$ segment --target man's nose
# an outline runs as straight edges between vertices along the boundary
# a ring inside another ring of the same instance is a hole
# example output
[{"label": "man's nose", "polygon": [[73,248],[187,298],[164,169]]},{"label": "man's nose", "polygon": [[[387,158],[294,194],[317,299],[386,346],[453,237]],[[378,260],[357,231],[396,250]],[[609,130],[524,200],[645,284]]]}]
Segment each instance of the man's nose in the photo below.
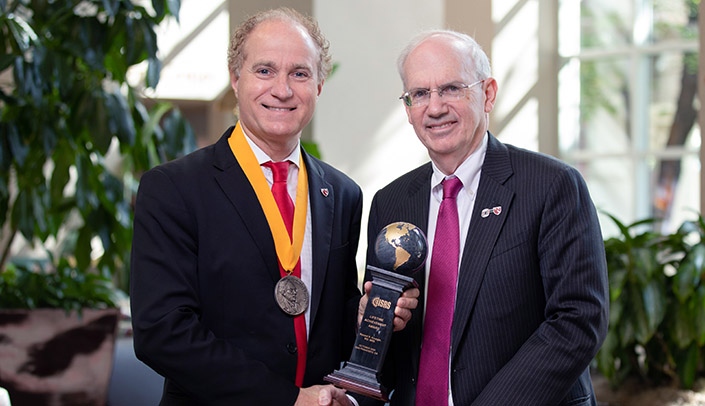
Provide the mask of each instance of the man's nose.
[{"label": "man's nose", "polygon": [[280,75],[275,78],[271,91],[272,95],[283,100],[292,96],[293,92],[289,83],[289,79],[288,75]]}]

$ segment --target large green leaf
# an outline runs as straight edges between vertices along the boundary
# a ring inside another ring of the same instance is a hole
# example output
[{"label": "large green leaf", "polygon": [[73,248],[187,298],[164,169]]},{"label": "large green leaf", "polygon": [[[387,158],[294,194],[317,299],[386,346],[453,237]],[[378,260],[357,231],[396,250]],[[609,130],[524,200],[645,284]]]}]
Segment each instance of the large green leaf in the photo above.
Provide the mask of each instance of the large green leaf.
[{"label": "large green leaf", "polygon": [[152,6],[155,11],[155,21],[160,22],[165,16],[170,14],[175,16],[178,23],[178,17],[180,10],[181,0],[152,0]]},{"label": "large green leaf", "polygon": [[693,344],[688,347],[687,351],[684,351],[677,359],[677,370],[681,382],[681,386],[687,388],[692,388],[697,376],[698,366],[700,362],[700,352],[697,345]]},{"label": "large green leaf", "polygon": [[91,69],[100,71],[104,70],[104,61],[105,55],[103,47],[107,39],[107,26],[102,22],[93,18],[78,18],[74,20],[74,33],[80,40],[80,46],[75,49],[82,61],[86,63]]},{"label": "large green leaf", "polygon": [[36,45],[38,38],[34,30],[21,15],[14,13],[6,15],[8,19],[4,19],[6,29],[11,33],[14,40],[11,44],[12,48],[18,51],[22,54],[29,52],[32,47]]},{"label": "large green leaf", "polygon": [[[50,197],[52,201],[58,201],[63,197],[65,189],[70,180],[70,169],[73,165],[73,160],[65,153],[58,153],[53,155],[52,164],[53,162],[54,167],[50,175]],[[58,152],[65,152],[61,146]]]},{"label": "large green leaf", "polygon": [[620,323],[624,313],[624,304],[625,300],[614,298],[616,299],[612,299],[609,308],[609,325],[612,326],[618,325]]},{"label": "large green leaf", "polygon": [[[630,325],[633,330],[633,339],[642,345],[647,343],[656,332],[656,328],[663,318],[665,311],[664,299],[660,292],[663,289],[654,281],[644,286],[642,290],[637,287],[630,288],[628,292],[627,301],[625,305],[629,310],[629,317],[624,323]],[[622,343],[625,344],[624,337],[622,337]]]},{"label": "large green leaf", "polygon": [[78,237],[76,241],[76,244],[72,251],[76,261],[76,267],[80,269],[89,269],[91,265],[91,254],[92,250],[91,243],[93,231],[92,229],[93,225],[90,223],[85,223],[78,231]]},{"label": "large green leaf", "polygon": [[129,146],[133,145],[135,143],[136,135],[136,131],[134,122],[130,113],[130,107],[127,102],[127,100],[119,90],[115,87],[114,91],[108,93],[106,103],[110,118],[111,124],[111,133],[116,134],[120,142]]},{"label": "large green leaf", "polygon": [[666,288],[660,279],[658,280],[654,279],[644,289],[642,293],[644,308],[648,322],[649,335],[648,340],[655,333],[665,316],[667,308],[667,295]]},{"label": "large green leaf", "polygon": [[610,297],[611,301],[616,301],[621,295],[623,291],[626,281],[627,283],[628,270],[621,266],[617,267],[613,267],[608,273]]},{"label": "large green leaf", "polygon": [[696,293],[695,302],[695,324],[697,343],[701,347],[705,346],[705,285],[700,284],[697,289]]},{"label": "large green leaf", "polygon": [[49,125],[50,126],[44,126],[40,129],[41,133],[42,145],[44,150],[43,152],[44,156],[49,157],[55,149],[58,143],[58,138],[53,126]]},{"label": "large green leaf", "polygon": [[89,156],[79,155],[76,159],[75,165],[77,174],[75,185],[75,195],[77,207],[81,212],[85,212],[89,210],[93,200],[94,194],[90,181],[91,171],[94,167]]},{"label": "large green leaf", "polygon": [[640,286],[645,286],[649,284],[656,275],[658,273],[662,271],[662,265],[658,262],[655,251],[649,247],[639,247],[637,248],[633,248],[633,260],[632,275],[635,281],[637,281]]},{"label": "large green leaf", "polygon": [[25,160],[29,154],[30,146],[22,140],[21,135],[14,126],[7,126],[7,132],[4,134],[7,138],[7,142],[9,147],[9,151],[14,159],[17,163],[19,167],[24,166]]},{"label": "large green leaf", "polygon": [[115,120],[111,118],[110,101],[107,94],[102,92],[96,94],[96,105],[94,106],[93,113],[97,119],[89,128],[87,128],[91,143],[95,148],[96,152],[99,152],[101,156],[105,156],[107,154],[113,138],[113,133],[111,125]]},{"label": "large green leaf", "polygon": [[179,110],[171,109],[163,119],[162,124],[165,136],[161,144],[161,148],[163,153],[162,160],[171,160],[190,151],[196,150],[195,139],[195,135],[191,127],[184,118]]},{"label": "large green leaf", "polygon": [[11,220],[14,227],[16,227],[27,240],[31,241],[34,236],[34,224],[32,191],[24,189],[20,189],[15,199],[12,211]]},{"label": "large green leaf", "polygon": [[673,289],[676,296],[681,303],[685,302],[693,293],[699,282],[705,273],[705,245],[699,244],[693,247],[687,254],[679,266],[675,275],[675,282],[673,285]]},{"label": "large green leaf", "polygon": [[596,359],[599,370],[605,377],[609,379],[615,375],[616,365],[614,353],[617,352],[620,347],[619,339],[614,330],[609,330],[604,342],[597,355]]},{"label": "large green leaf", "polygon": [[680,349],[686,348],[687,346],[696,341],[695,323],[694,315],[695,307],[692,302],[689,302],[684,305],[675,306],[673,310],[672,319],[672,328],[670,332],[676,345]]},{"label": "large green leaf", "polygon": [[179,22],[179,17],[181,4],[181,0],[166,0],[167,2],[168,9],[170,14],[176,16],[176,21]]},{"label": "large green leaf", "polygon": [[146,79],[146,83],[147,87],[152,88],[156,88],[160,78],[160,72],[162,67],[160,59],[154,58],[148,58],[148,65]]}]

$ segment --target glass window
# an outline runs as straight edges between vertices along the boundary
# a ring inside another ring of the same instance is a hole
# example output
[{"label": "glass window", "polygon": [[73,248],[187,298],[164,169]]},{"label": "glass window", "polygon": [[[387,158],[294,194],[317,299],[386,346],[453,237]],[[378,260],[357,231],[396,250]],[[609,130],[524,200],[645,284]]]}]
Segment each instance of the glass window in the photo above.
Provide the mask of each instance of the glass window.
[{"label": "glass window", "polygon": [[559,150],[562,158],[580,169],[586,178],[597,207],[616,216],[626,223],[649,217],[663,218],[663,227],[673,229],[685,219],[692,219],[699,207],[700,135],[697,119],[697,3],[693,0],[585,0],[578,2],[562,0],[559,12],[559,55],[562,62],[558,79],[559,115]]}]

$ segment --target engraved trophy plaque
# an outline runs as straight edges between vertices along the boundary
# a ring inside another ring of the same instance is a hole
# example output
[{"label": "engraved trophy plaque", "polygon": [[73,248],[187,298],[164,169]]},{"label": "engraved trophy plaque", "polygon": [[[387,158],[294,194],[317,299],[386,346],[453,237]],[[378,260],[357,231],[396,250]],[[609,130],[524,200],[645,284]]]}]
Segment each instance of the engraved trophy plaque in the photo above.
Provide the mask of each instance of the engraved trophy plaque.
[{"label": "engraved trophy plaque", "polygon": [[394,312],[397,300],[406,289],[418,286],[413,278],[401,273],[410,274],[420,269],[424,265],[428,251],[426,237],[420,229],[411,223],[397,222],[388,225],[381,230],[376,239],[374,250],[378,261],[383,268],[367,266],[372,276],[372,287],[367,304],[350,359],[341,369],[326,376],[325,380],[349,391],[384,401],[388,401],[388,391],[380,382],[380,374],[389,345],[393,328]]}]

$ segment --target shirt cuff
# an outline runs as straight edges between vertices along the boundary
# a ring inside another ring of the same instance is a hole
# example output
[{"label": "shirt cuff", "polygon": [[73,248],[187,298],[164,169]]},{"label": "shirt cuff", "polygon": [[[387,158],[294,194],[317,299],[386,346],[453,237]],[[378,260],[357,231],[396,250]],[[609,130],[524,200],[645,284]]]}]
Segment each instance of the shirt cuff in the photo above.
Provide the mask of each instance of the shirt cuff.
[{"label": "shirt cuff", "polygon": [[355,398],[348,394],[346,394],[346,395],[354,406],[359,406],[359,404]]}]

